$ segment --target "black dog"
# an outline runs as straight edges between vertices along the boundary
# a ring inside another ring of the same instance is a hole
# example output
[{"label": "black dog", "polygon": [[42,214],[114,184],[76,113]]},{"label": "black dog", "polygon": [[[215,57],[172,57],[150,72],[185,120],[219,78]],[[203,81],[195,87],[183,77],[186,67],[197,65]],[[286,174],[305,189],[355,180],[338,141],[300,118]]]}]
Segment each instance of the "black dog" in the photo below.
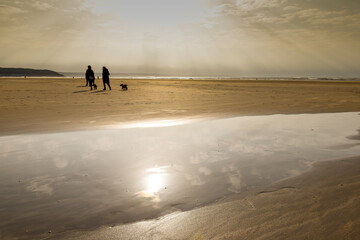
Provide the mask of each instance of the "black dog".
[{"label": "black dog", "polygon": [[122,88],[122,90],[128,90],[127,85],[128,84],[120,84],[120,85]]}]

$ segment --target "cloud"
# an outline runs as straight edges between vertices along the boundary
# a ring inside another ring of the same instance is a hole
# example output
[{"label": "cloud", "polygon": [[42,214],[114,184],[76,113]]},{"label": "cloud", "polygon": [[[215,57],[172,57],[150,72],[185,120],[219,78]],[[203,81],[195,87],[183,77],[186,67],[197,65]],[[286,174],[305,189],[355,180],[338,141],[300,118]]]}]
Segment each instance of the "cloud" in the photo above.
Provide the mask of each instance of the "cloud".
[{"label": "cloud", "polygon": [[241,176],[240,169],[239,169],[233,164],[229,165],[225,165],[224,168],[223,166],[221,172],[224,173],[226,173],[228,176],[228,182],[230,185],[228,188],[228,190],[235,193],[239,193],[240,192],[242,187],[241,184]]},{"label": "cloud", "polygon": [[[29,63],[34,62],[41,65],[45,63],[49,63],[54,62],[54,64],[63,57],[63,53],[67,50],[66,48],[72,45],[81,34],[86,34],[90,35],[101,23],[98,16],[82,0],[76,0],[72,1],[68,0],[58,1],[51,0],[43,1],[27,0],[29,1],[2,1],[0,8],[1,13],[0,30],[0,34],[5,37],[0,39],[0,50],[2,53],[0,60],[0,65],[19,66],[25,66]],[[61,60],[66,62],[66,59]]]},{"label": "cloud", "polygon": [[0,5],[0,12],[2,16],[5,15],[10,16],[8,15],[16,14],[20,14],[26,12],[20,8],[14,6],[3,4],[4,5]]},{"label": "cloud", "polygon": [[53,8],[53,6],[48,3],[44,2],[43,2],[38,1],[34,2],[32,6],[37,9],[43,11],[49,10]]},{"label": "cloud", "polygon": [[1,5],[0,6],[0,31],[4,31],[8,29],[8,27],[14,25],[12,24],[16,24],[19,16],[26,13],[26,10],[20,8],[15,6],[3,4]]},{"label": "cloud", "polygon": [[66,168],[69,164],[69,161],[65,159],[61,158],[55,158],[54,161],[56,167],[60,169]]},{"label": "cloud", "polygon": [[56,177],[44,176],[39,176],[31,180],[26,188],[26,190],[30,192],[37,193],[45,195],[52,195],[54,191],[54,185],[58,185],[57,184],[65,179],[65,177],[61,176]]},{"label": "cloud", "polygon": [[[263,1],[249,0],[245,1],[225,0],[212,1],[213,15],[208,19],[209,23],[204,29],[212,29],[208,33],[214,41],[213,45],[226,42],[228,47],[222,45],[222,52],[216,54],[220,60],[226,58],[237,67],[239,73],[244,75],[255,71],[260,75],[282,75],[278,73],[290,76],[318,76],[322,74],[342,76],[355,76],[359,74],[355,62],[360,60],[359,56],[352,51],[360,47],[360,14],[360,4],[349,0],[344,3],[340,2],[336,4],[332,2],[319,0],[311,1],[289,0],[285,1]],[[229,72],[235,71],[230,69],[236,67],[228,63]]]},{"label": "cloud", "polygon": [[210,169],[206,167],[201,167],[197,170],[199,170],[199,172],[205,175],[211,175],[213,171]]},{"label": "cloud", "polygon": [[207,182],[203,179],[199,177],[201,176],[196,175],[188,174],[185,175],[186,180],[188,180],[189,181],[191,185],[196,186],[200,186],[205,184]]},{"label": "cloud", "polygon": [[228,182],[232,185],[227,189],[232,192],[237,193],[241,192],[241,177],[240,173],[237,173],[237,174],[229,176]]},{"label": "cloud", "polygon": [[[315,4],[320,0],[314,1],[310,1],[314,4],[304,4],[303,1],[287,0],[279,0],[265,1],[261,0],[227,1],[215,1],[214,7],[217,19],[228,17],[235,24],[231,25],[235,28],[240,27],[249,26],[260,29],[265,26],[259,25],[255,25],[261,23],[276,24],[268,27],[279,29],[302,28],[316,25],[317,26],[322,25],[326,30],[332,24],[337,23],[344,24],[348,21],[359,23],[359,16],[358,11],[353,11],[353,9],[344,7],[344,6],[337,8],[329,8],[326,3],[320,4]],[[356,5],[357,9],[359,10],[360,6]]]},{"label": "cloud", "polygon": [[[297,28],[308,29],[314,27],[330,31],[334,29],[334,24],[341,25],[342,28],[346,27],[348,31],[353,31],[356,23],[360,23],[360,14],[359,16],[360,5],[353,1],[347,0],[345,4],[330,4],[320,0],[310,1],[311,3],[298,0],[276,0],[268,1],[258,0],[232,1],[223,0],[215,1],[214,7],[218,21],[213,22],[218,22],[227,18],[233,23],[231,27],[236,28],[245,26],[262,30],[269,28],[278,30],[291,29],[299,29]],[[260,24],[267,24],[268,26]]]}]

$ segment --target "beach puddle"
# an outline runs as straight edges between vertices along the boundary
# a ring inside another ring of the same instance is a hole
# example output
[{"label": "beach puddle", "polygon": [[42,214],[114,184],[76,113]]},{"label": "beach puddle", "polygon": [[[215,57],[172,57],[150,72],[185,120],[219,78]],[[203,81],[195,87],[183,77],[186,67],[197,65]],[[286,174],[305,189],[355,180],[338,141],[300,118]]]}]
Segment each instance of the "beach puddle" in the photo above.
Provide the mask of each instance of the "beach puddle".
[{"label": "beach puddle", "polygon": [[299,174],[309,168],[313,162],[360,155],[360,115],[355,113],[276,115],[266,116],[240,117],[227,119],[188,121],[165,121],[119,126],[112,129],[44,134],[31,134],[0,137],[0,237],[15,236],[31,237],[38,234],[54,233],[77,229],[87,229],[155,218],[171,212],[188,210],[211,203],[228,196],[267,186],[276,181]]}]

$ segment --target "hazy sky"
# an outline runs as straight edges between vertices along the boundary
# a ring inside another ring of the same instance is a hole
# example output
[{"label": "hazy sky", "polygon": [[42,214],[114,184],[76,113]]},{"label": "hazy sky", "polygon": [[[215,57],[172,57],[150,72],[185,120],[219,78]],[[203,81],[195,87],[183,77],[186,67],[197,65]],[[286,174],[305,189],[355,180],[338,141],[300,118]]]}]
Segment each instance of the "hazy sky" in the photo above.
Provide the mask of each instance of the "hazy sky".
[{"label": "hazy sky", "polygon": [[113,72],[123,72],[214,75],[253,76],[360,76],[360,0],[354,0],[42,0],[0,0],[0,67],[21,67],[44,68],[60,71],[83,71],[89,63],[97,70],[105,65]]}]

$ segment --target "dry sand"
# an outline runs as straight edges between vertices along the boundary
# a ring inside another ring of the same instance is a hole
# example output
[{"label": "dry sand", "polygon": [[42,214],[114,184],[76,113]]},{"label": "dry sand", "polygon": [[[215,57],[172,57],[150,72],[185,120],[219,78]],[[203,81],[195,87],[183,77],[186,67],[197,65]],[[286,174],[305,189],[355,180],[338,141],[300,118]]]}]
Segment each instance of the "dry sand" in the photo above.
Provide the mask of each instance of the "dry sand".
[{"label": "dry sand", "polygon": [[[189,117],[194,118],[251,115],[314,113],[360,111],[360,82],[345,81],[341,82],[327,81],[272,81],[268,80],[260,81],[207,81],[201,80],[197,81],[157,80],[117,80],[111,79],[112,91],[101,91],[102,87],[101,80],[96,80],[99,87],[97,91],[89,91],[89,87],[84,87],[85,79],[38,79],[34,78],[20,79],[12,79],[0,78],[0,134],[4,135],[30,132],[84,129],[106,125],[118,124],[129,121],[140,121],[154,119],[172,119]],[[121,83],[128,83],[129,91],[122,91],[119,85]]]},{"label": "dry sand", "polygon": [[[91,91],[83,86],[85,81],[81,79],[0,79],[0,133],[4,135],[44,131],[57,131],[83,129],[140,120],[255,115],[360,111],[360,82],[291,81],[195,81],[143,80],[111,80],[112,91]],[[259,189],[255,192],[242,193],[220,202],[187,212],[175,213],[159,219],[85,232],[71,232],[64,235],[49,234],[44,238],[69,239],[360,239],[360,157],[350,159],[317,163],[315,168],[300,176],[277,183],[267,189]],[[129,91],[121,91],[119,83],[128,83]],[[99,89],[103,88],[98,80]]]}]

